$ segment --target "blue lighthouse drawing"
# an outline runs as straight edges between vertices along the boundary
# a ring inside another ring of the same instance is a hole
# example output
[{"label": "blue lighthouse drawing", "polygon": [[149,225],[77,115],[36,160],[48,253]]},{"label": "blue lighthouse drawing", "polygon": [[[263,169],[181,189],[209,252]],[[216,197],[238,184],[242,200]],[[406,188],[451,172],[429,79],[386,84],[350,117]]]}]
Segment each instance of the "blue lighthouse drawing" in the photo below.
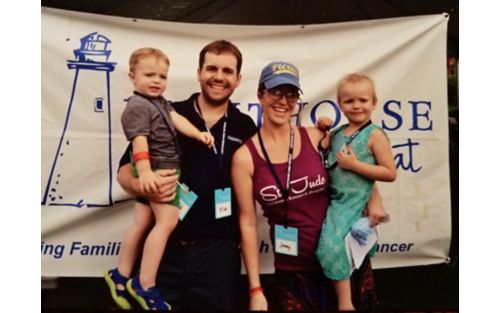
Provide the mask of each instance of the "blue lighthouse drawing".
[{"label": "blue lighthouse drawing", "polygon": [[[111,42],[108,38],[94,31],[80,39],[81,44],[80,48],[74,50],[75,60],[67,60],[67,68],[75,72],[71,94],[64,124],[41,204],[46,205],[52,205],[82,207],[99,207],[112,205],[111,127],[110,84],[110,74],[115,68],[116,63],[108,62],[111,51],[108,47]],[[84,82],[85,88],[80,87]]]}]

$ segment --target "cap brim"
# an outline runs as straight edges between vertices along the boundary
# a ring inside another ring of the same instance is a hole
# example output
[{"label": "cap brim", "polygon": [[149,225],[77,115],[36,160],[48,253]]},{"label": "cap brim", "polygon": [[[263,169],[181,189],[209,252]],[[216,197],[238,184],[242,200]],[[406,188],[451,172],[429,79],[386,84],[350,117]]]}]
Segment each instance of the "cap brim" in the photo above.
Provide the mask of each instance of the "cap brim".
[{"label": "cap brim", "polygon": [[289,77],[283,76],[279,76],[281,77],[274,77],[265,82],[264,81],[264,85],[267,89],[271,89],[282,85],[291,85],[301,90],[297,80]]}]

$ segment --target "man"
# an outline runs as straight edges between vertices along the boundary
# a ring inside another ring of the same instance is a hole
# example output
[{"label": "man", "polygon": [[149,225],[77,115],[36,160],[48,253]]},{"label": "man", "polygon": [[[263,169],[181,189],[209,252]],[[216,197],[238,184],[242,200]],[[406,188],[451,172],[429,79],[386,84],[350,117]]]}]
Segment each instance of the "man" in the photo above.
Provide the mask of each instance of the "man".
[{"label": "man", "polygon": [[[231,43],[223,40],[217,40],[207,45],[200,51],[197,77],[200,83],[201,93],[195,93],[185,101],[173,103],[175,110],[186,118],[201,131],[208,131],[215,137],[214,148],[210,149],[179,133],[178,139],[182,154],[181,177],[180,182],[188,186],[198,197],[184,219],[177,226],[171,235],[158,273],[157,286],[167,302],[176,310],[231,310],[240,309],[241,292],[239,287],[241,262],[239,250],[238,209],[231,187],[230,175],[232,154],[249,138],[256,132],[256,127],[251,118],[237,110],[229,99],[235,89],[239,86],[241,78],[242,55],[238,48]],[[118,181],[125,190],[136,195],[140,194],[137,179],[131,175],[129,153],[126,151],[120,162]],[[177,176],[165,176],[159,193],[152,195],[145,195],[156,201],[168,201],[173,199]]]}]

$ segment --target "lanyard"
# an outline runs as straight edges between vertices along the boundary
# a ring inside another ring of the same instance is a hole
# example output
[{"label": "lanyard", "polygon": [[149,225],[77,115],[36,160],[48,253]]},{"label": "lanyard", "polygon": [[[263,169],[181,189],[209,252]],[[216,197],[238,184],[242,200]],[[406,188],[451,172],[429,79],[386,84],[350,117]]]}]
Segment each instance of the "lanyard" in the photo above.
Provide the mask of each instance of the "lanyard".
[{"label": "lanyard", "polygon": [[285,220],[284,227],[287,228],[288,224],[288,208],[289,210],[288,202],[288,198],[290,186],[291,173],[293,156],[294,140],[294,130],[290,124],[290,134],[289,153],[287,167],[286,185],[286,189],[284,189],[274,167],[270,159],[264,146],[262,137],[259,128],[258,135],[259,142],[262,151],[265,157],[270,170],[274,177],[283,196],[285,208]]},{"label": "lanyard", "polygon": [[[345,143],[346,147],[358,136],[360,132],[371,124],[372,124],[372,121],[370,120],[358,129],[347,139]],[[338,164],[338,163],[336,160],[333,164],[327,167],[327,170],[331,170],[335,168]],[[341,130],[345,129],[343,128],[339,129]]]},{"label": "lanyard", "polygon": [[[223,162],[225,146],[226,137],[227,119],[227,110],[224,115],[224,120],[222,136],[221,141],[221,150],[219,155],[216,145],[215,141],[213,147],[213,149],[214,153],[217,158],[218,163],[219,167],[219,170],[222,171],[223,167]],[[203,121],[207,132],[211,134],[211,131],[203,117],[203,116],[198,102],[196,98],[194,101],[196,111]]]}]

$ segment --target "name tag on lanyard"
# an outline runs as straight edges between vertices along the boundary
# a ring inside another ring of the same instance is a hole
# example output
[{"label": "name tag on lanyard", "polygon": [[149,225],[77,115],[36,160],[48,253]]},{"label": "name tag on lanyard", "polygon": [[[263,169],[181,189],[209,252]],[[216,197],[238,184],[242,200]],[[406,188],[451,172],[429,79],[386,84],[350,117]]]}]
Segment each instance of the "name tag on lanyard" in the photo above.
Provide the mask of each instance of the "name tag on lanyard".
[{"label": "name tag on lanyard", "polygon": [[[232,215],[231,196],[231,188],[227,187],[229,188],[224,188],[215,190],[214,194],[215,200],[215,218],[218,219],[230,216]],[[218,151],[216,146],[216,142],[214,142],[213,151],[217,160],[218,165],[219,175],[223,176],[224,157],[226,137],[227,121],[227,110],[224,116],[224,121],[222,134],[221,141],[220,151]],[[203,118],[203,116],[197,100],[195,100],[195,109],[204,122],[207,132],[211,134],[210,129]]]},{"label": "name tag on lanyard", "polygon": [[222,189],[219,189],[215,190],[215,218],[218,219],[226,217],[231,216],[232,212],[231,201],[231,188],[226,188]]},{"label": "name tag on lanyard", "polygon": [[179,204],[180,208],[179,213],[179,220],[182,222],[185,217],[197,199],[198,197],[192,190],[191,192],[187,186],[187,185],[178,183],[178,186],[176,192],[179,198]]},{"label": "name tag on lanyard", "polygon": [[[227,217],[232,215],[231,200],[231,187],[226,187],[228,188],[217,189],[214,194],[215,198],[215,218],[218,219]],[[224,160],[224,155],[226,138],[227,116],[227,111],[224,117],[224,121],[221,142],[220,151],[217,151],[216,144],[214,141],[213,151],[217,160],[218,166],[218,174],[223,178]],[[205,124],[207,130],[210,134],[209,126]]]},{"label": "name tag on lanyard", "polygon": [[290,227],[290,226],[286,228],[283,226],[276,224],[274,229],[275,237],[275,252],[277,253],[294,256],[298,256],[298,229],[294,227]]},{"label": "name tag on lanyard", "polygon": [[274,227],[274,233],[275,237],[274,248],[276,253],[294,256],[298,256],[298,228],[294,227],[288,226],[288,214],[289,206],[288,201],[290,186],[293,155],[294,141],[294,129],[290,125],[290,136],[287,167],[286,184],[286,189],[283,187],[276,171],[265,148],[260,131],[257,132],[261,149],[264,155],[270,171],[272,174],[283,196],[285,211],[284,222],[284,226],[277,224]]}]

